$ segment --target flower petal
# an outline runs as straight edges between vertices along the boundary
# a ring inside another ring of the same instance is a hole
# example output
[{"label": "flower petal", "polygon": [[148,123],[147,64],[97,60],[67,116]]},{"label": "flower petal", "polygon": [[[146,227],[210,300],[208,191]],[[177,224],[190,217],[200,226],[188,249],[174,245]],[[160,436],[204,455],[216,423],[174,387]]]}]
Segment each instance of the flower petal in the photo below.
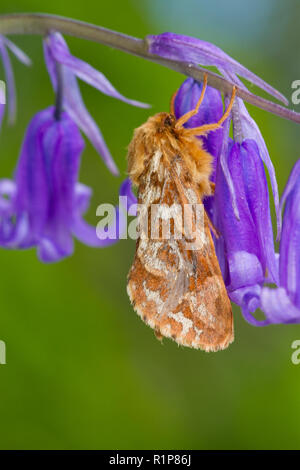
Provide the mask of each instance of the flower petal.
[{"label": "flower petal", "polygon": [[74,236],[80,241],[90,247],[98,248],[110,246],[114,244],[119,241],[120,236],[123,234],[126,227],[126,220],[119,211],[119,208],[115,208],[115,217],[112,223],[115,227],[115,237],[107,237],[107,231],[103,229],[102,232],[104,236],[100,236],[99,229],[89,224],[83,219],[79,217],[74,218],[72,229]]},{"label": "flower petal", "polygon": [[2,58],[6,80],[7,94],[8,107],[9,121],[10,125],[14,123],[16,119],[16,91],[14,74],[10,58],[5,46],[4,43],[3,37],[0,36],[0,55]]},{"label": "flower petal", "polygon": [[136,216],[137,214],[137,206],[136,208],[137,203],[137,199],[132,190],[132,185],[131,180],[128,178],[123,181],[123,182],[120,188],[119,195],[122,197],[126,197],[127,199],[127,204],[124,208],[127,212],[128,210],[128,214],[132,216]]},{"label": "flower petal", "polygon": [[229,291],[235,290],[248,286],[252,286],[257,284],[255,283],[263,283],[264,279],[264,275],[261,263],[257,255],[246,251],[234,251],[228,254],[228,259],[230,275],[230,279],[231,283],[228,287]]},{"label": "flower petal", "polygon": [[[196,116],[193,116],[184,126],[189,128],[198,127],[204,124],[217,122],[223,116],[223,103],[221,93],[217,90],[208,86],[205,93],[203,101]],[[195,108],[201,95],[203,84],[198,82],[192,78],[187,78],[183,83],[177,92],[174,104],[175,115],[178,120],[183,115]],[[199,137],[203,144],[203,148],[213,156],[213,170],[210,178],[214,183],[217,163],[221,153],[223,144],[223,127],[205,136]],[[207,197],[204,202],[205,208],[211,219],[213,218],[213,197]]]},{"label": "flower petal", "polygon": [[16,183],[11,180],[7,179],[4,179],[0,180],[0,217],[9,215],[13,215],[12,214],[14,210],[14,201],[16,193]]},{"label": "flower petal", "polygon": [[6,98],[6,88],[4,82],[0,83],[0,131],[4,114],[5,110]]},{"label": "flower petal", "polygon": [[74,250],[74,243],[72,238],[69,239],[63,250],[62,251],[61,246],[57,245],[50,239],[42,238],[39,243],[37,251],[38,257],[42,262],[47,263],[51,263],[60,261],[64,258],[72,255]]},{"label": "flower petal", "polygon": [[[230,143],[227,161],[230,174],[235,188],[237,204],[240,219],[236,220],[232,206],[226,202],[230,200],[229,188],[220,161],[217,170],[214,214],[215,212],[215,224],[223,238],[223,247],[217,250],[218,257],[225,256],[228,264],[228,271],[225,280],[229,292],[245,287],[263,283],[267,267],[274,282],[278,280],[278,276],[269,207],[267,185],[263,165],[260,159],[258,149],[254,142],[246,141],[242,144],[236,143]],[[223,274],[225,265],[221,260]],[[220,242],[216,240],[217,248]]]},{"label": "flower petal", "polygon": [[[8,103],[9,123],[12,124],[16,121],[16,91],[14,75],[12,66],[9,55],[7,51],[6,47],[8,47],[18,60],[26,65],[30,65],[31,61],[27,55],[12,42],[4,36],[0,34],[0,55],[2,58],[6,79],[6,84],[8,92]],[[3,107],[0,103],[0,128],[4,111]]]},{"label": "flower petal", "polygon": [[[227,119],[223,126],[223,130],[224,130],[221,154],[217,164],[219,163],[225,178],[227,184],[229,189],[229,201],[231,201],[231,205],[236,219],[239,220],[240,216],[239,211],[237,204],[237,199],[235,189],[231,175],[229,169],[227,160],[228,150],[228,146],[230,141],[228,137],[230,128],[230,119]],[[226,105],[229,99],[225,98]]]},{"label": "flower petal", "polygon": [[169,59],[195,64],[200,64],[206,66],[215,66],[222,70],[224,69],[235,73],[245,78],[282,102],[288,104],[287,99],[280,93],[263,80],[247,69],[232,58],[215,45],[199,39],[187,36],[167,32],[159,35],[151,35],[147,37],[150,53]]},{"label": "flower petal", "polygon": [[1,103],[0,104],[0,129],[1,131],[1,127],[4,114],[5,110],[5,105]]},{"label": "flower petal", "polygon": [[269,323],[300,323],[300,309],[295,306],[292,302],[290,298],[285,289],[281,287],[274,289],[263,287],[260,299],[261,303],[261,308],[265,314]]},{"label": "flower petal", "polygon": [[[236,200],[238,205],[239,219],[237,219],[229,201],[231,200],[229,186],[220,160],[218,163],[216,177],[215,203],[214,210],[214,223],[221,234],[224,245],[221,252],[225,257],[228,263],[229,274],[227,278],[225,278],[226,284],[230,291],[250,284],[255,284],[258,282],[256,278],[251,278],[243,268],[241,273],[242,279],[237,276],[237,270],[235,267],[235,253],[251,252],[259,258],[259,249],[256,237],[252,238],[255,232],[255,228],[247,202],[245,194],[243,177],[240,159],[240,149],[239,144],[230,142],[226,162],[228,159],[228,170],[231,180],[234,180],[234,185],[236,193]],[[217,249],[217,253],[220,261],[220,250]],[[219,240],[216,240],[216,245],[219,246]],[[259,280],[262,281],[262,273]],[[221,261],[221,266],[225,263]],[[233,279],[231,276],[231,271],[233,274]]]},{"label": "flower petal", "polygon": [[127,219],[118,207],[115,212],[116,236],[106,239],[107,232],[103,229],[103,237],[99,236],[99,229],[88,224],[82,217],[84,213],[88,208],[92,190],[78,181],[81,154],[84,146],[84,142],[76,125],[65,111],[61,113],[59,121],[55,118],[55,107],[51,107],[35,115],[29,126],[25,137],[16,171],[15,182],[8,180],[0,180],[0,245],[6,248],[28,248],[36,245],[39,259],[44,262],[55,262],[73,253],[74,248],[73,235],[90,246],[99,247],[107,246],[117,242],[124,233]]},{"label": "flower petal", "polygon": [[29,66],[32,65],[32,62],[30,58],[15,44],[7,38],[3,36],[2,37],[3,41],[5,45],[6,45],[19,61],[25,65]]},{"label": "flower petal", "polygon": [[280,246],[280,285],[285,288],[292,302],[300,309],[300,223],[300,159],[295,165],[291,173],[282,198],[281,204],[285,204],[285,208],[281,241]]},{"label": "flower petal", "polygon": [[59,63],[69,68],[76,76],[100,91],[107,95],[118,99],[132,105],[144,108],[148,108],[149,104],[142,103],[135,100],[128,99],[119,93],[102,73],[95,69],[87,63],[71,55],[64,39],[60,33],[52,33],[47,37],[46,41],[54,59]]},{"label": "flower petal", "polygon": [[51,126],[48,127],[43,137],[42,144],[42,150],[46,173],[48,194],[49,196],[46,214],[47,219],[42,235],[42,239],[48,239],[53,242],[60,257],[69,256],[73,251],[73,243],[71,229],[76,200],[75,195],[75,188],[78,178],[80,163],[80,159],[84,146],[84,142],[77,127],[66,113],[62,113],[60,120],[56,121],[54,117],[54,108],[52,108],[52,119]]},{"label": "flower petal", "polygon": [[17,214],[27,213],[29,217],[30,231],[30,235],[33,243],[36,243],[42,234],[47,218],[47,212],[49,201],[49,197],[47,177],[45,163],[43,155],[43,149],[42,140],[47,130],[51,125],[53,112],[53,108],[49,108],[35,115],[27,129],[17,167],[15,179],[17,188],[16,203],[16,208]]},{"label": "flower petal", "polygon": [[75,205],[75,187],[79,173],[80,155],[84,146],[84,142],[77,127],[64,111],[59,122],[54,118],[55,110],[53,106],[35,115],[28,128],[21,151],[16,173],[16,184],[17,192],[15,198],[16,231],[20,220],[26,215],[28,222],[28,229],[25,236],[19,240],[18,246],[10,234],[5,246],[24,248],[36,245],[38,249],[38,256],[44,262],[54,262],[73,253],[73,242],[71,229]]},{"label": "flower petal", "polygon": [[[280,240],[281,228],[281,220],[279,202],[279,194],[275,171],[274,167],[269,155],[267,147],[259,128],[256,123],[250,115],[242,99],[236,97],[235,103],[241,127],[241,139],[252,139],[257,143],[262,160],[266,166],[269,174],[273,194],[277,225],[277,240]],[[223,71],[223,76],[242,88],[246,89],[245,85],[241,81],[235,74],[230,71]]]},{"label": "flower petal", "polygon": [[33,245],[30,235],[30,227],[28,218],[27,214],[21,214],[15,222],[9,217],[1,217],[0,230],[0,246],[7,249],[26,248]]},{"label": "flower petal", "polygon": [[230,293],[229,296],[231,300],[242,308],[242,312],[244,317],[251,325],[256,326],[266,326],[270,324],[270,321],[267,319],[263,320],[259,320],[254,317],[253,314],[257,309],[261,307],[261,303],[260,298],[262,289],[260,285],[256,284],[256,285],[238,289]]},{"label": "flower petal", "polygon": [[99,236],[99,227],[95,227],[89,224],[80,216],[87,208],[91,194],[91,190],[85,186],[77,183],[76,190],[76,195],[78,207],[77,208],[78,211],[75,216],[73,222],[73,232],[77,239],[89,246],[94,247],[106,247],[115,244],[125,232],[127,227],[127,219],[124,213],[129,207],[129,215],[137,215],[131,213],[130,208],[131,204],[136,204],[136,199],[131,188],[131,182],[129,178],[126,178],[122,184],[119,191],[120,200],[122,203],[122,198],[126,197],[126,206],[122,207],[120,212],[119,207],[115,207],[115,217],[112,223],[115,224],[115,237],[113,238],[107,237],[107,230],[101,229],[102,235]]},{"label": "flower petal", "polygon": [[250,139],[254,140],[257,144],[261,158],[265,165],[269,173],[272,190],[277,221],[277,239],[281,238],[280,237],[281,229],[281,220],[279,202],[279,197],[278,186],[274,166],[270,158],[270,156],[264,140],[260,131],[255,121],[251,117],[245,105],[241,99],[237,99],[239,110],[242,128],[243,135],[244,139]]},{"label": "flower petal", "polygon": [[[223,116],[223,103],[221,93],[217,90],[208,86],[202,103],[196,116],[193,116],[184,126],[189,128],[198,127],[204,124],[215,123]],[[198,82],[191,78],[187,78],[183,83],[177,92],[174,105],[175,111],[175,115],[177,119],[186,113],[195,108],[202,92],[203,84]],[[203,142],[205,151],[206,150],[217,159],[221,152],[223,136],[223,128],[210,133],[204,137],[200,137]],[[214,168],[216,164],[216,159],[214,162]]]},{"label": "flower petal", "polygon": [[[79,87],[75,76],[72,71],[65,67],[63,67],[63,81],[66,85],[64,88],[64,108],[73,120],[89,139],[97,151],[102,157],[109,170],[117,176],[119,173],[118,169],[105,142],[101,132],[96,123],[86,108],[82,99]],[[44,42],[45,59],[47,67],[52,83],[54,90],[57,90],[56,66],[54,57],[52,55],[51,50],[46,42]]]},{"label": "flower petal", "polygon": [[267,181],[263,164],[260,158],[260,154],[259,149],[255,141],[251,140],[245,140],[241,146],[241,155],[245,185],[247,199],[252,216],[255,225],[260,246],[261,262],[264,270],[268,270],[268,276],[274,283],[279,284],[279,278],[278,265],[276,258],[273,236],[273,231],[270,210],[268,187]]},{"label": "flower petal", "polygon": [[291,192],[295,190],[295,186],[298,182],[300,177],[300,160],[298,160],[295,164],[292,170],[287,182],[283,193],[280,202],[280,210],[282,211],[287,198],[288,198]]},{"label": "flower petal", "polygon": [[76,213],[82,215],[88,210],[90,203],[90,199],[92,195],[92,189],[89,187],[81,183],[76,183],[75,188],[75,199]]}]

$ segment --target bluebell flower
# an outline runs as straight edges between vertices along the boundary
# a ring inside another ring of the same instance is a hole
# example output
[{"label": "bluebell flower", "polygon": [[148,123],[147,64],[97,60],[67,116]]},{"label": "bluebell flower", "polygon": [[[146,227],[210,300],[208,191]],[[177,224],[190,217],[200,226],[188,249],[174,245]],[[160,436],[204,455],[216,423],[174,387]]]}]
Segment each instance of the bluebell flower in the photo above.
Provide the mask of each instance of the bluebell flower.
[{"label": "bluebell flower", "polygon": [[[250,115],[242,99],[237,98],[234,105],[233,114],[235,114],[238,124],[237,129],[235,129],[235,138],[240,141],[244,139],[251,139],[255,140],[258,146],[260,155],[268,171],[270,178],[274,201],[277,223],[277,240],[280,240],[281,226],[281,220],[279,204],[279,197],[278,188],[274,166],[270,157],[267,147],[260,130],[257,124]],[[226,78],[243,89],[247,89],[241,80],[233,73],[229,71],[222,72]]]},{"label": "bluebell flower", "polygon": [[[231,57],[215,45],[197,38],[171,33],[167,32],[159,35],[149,35],[147,39],[149,50],[152,54],[158,55],[165,58],[184,62],[192,65],[215,66],[224,77],[227,80],[243,89],[247,89],[238,76],[244,78],[284,103],[288,106],[288,100],[279,92],[259,77]],[[242,100],[237,97],[236,101],[240,116],[243,134],[242,139],[251,139],[255,140],[259,148],[260,155],[268,170],[270,177],[272,187],[277,220],[278,240],[280,236],[280,217],[278,188],[273,165],[269,156],[267,148],[257,125],[249,114]],[[238,217],[238,210],[236,204],[236,199],[233,182],[231,181],[230,174],[227,167],[225,156],[227,153],[227,142],[224,140],[221,158],[222,165],[230,190],[231,200],[236,217]],[[229,130],[228,121],[224,128]]]},{"label": "bluebell flower", "polygon": [[[89,201],[92,193],[90,188],[78,182],[80,160],[84,145],[79,128],[87,135],[112,172],[119,174],[98,127],[86,109],[82,99],[76,77],[79,77],[102,92],[132,105],[144,107],[148,106],[122,96],[102,74],[86,63],[72,56],[62,36],[57,33],[51,33],[44,42],[46,63],[57,97],[56,107],[50,107],[35,116],[28,127],[17,166],[14,180],[0,179],[0,245],[5,248],[16,248],[21,249],[36,247],[39,259],[44,262],[57,261],[73,253],[73,236],[89,246],[102,247],[115,243],[125,228],[126,220],[117,208],[112,222],[115,229],[111,233],[104,228],[90,226],[82,217],[89,206]],[[10,110],[13,115],[15,103],[14,84],[11,66],[6,49],[7,45],[22,60],[26,63],[26,56],[7,39],[1,37],[0,46],[9,86]]]},{"label": "bluebell flower", "polygon": [[263,163],[261,159],[257,143],[250,139],[245,139],[240,143],[229,140],[227,159],[227,164],[235,189],[237,207],[239,214],[239,219],[237,219],[230,203],[230,192],[220,160],[217,167],[216,180],[216,186],[213,211],[213,221],[220,234],[219,239],[215,240],[216,250],[229,296],[245,312],[249,309],[255,309],[257,305],[257,294],[266,281],[278,284],[278,278],[277,263],[274,245],[272,224],[270,210],[268,187]]},{"label": "bluebell flower", "polygon": [[[279,282],[277,288],[263,287],[259,296],[258,305],[264,313],[267,319],[260,324],[279,323],[300,323],[300,160],[298,160],[291,173],[281,200],[281,207],[285,206],[281,239],[280,243],[279,270]],[[250,317],[251,312],[248,312],[250,321],[253,321],[253,316]]]},{"label": "bluebell flower", "polygon": [[59,65],[61,74],[63,108],[69,115],[77,125],[89,139],[97,151],[101,156],[109,170],[116,175],[120,174],[118,170],[98,126],[87,110],[81,96],[80,90],[76,79],[79,78],[97,89],[107,95],[116,98],[134,106],[145,107],[149,107],[149,105],[133,100],[126,98],[117,91],[111,84],[104,75],[85,62],[71,55],[67,45],[61,34],[53,32],[44,40],[44,49],[46,65],[55,91],[57,92],[59,79],[58,70]]},{"label": "bluebell flower", "polygon": [[124,203],[123,208],[129,215],[136,216],[137,214],[137,206],[138,202],[132,188],[132,183],[130,179],[131,178],[126,178],[122,183],[120,187],[119,194],[120,198],[124,198]]},{"label": "bluebell flower", "polygon": [[[185,127],[198,127],[202,125],[216,122],[223,116],[223,102],[221,92],[207,85],[203,101],[197,114],[190,119],[185,125]],[[174,105],[175,116],[178,119],[189,111],[195,108],[202,91],[203,85],[192,78],[187,78],[180,87],[176,95]],[[202,142],[204,149],[210,153],[213,157],[213,171],[211,177],[211,181],[215,183],[215,179],[217,163],[221,155],[224,131],[223,127],[213,132],[209,132],[207,136],[200,136],[199,138]],[[205,208],[212,220],[213,215],[212,210],[213,197],[209,197],[204,200]]]},{"label": "bluebell flower", "polygon": [[[29,125],[23,144],[16,170],[14,180],[4,179],[0,181],[0,245],[5,248],[16,248],[21,249],[36,247],[39,259],[44,262],[50,262],[57,261],[72,254],[74,247],[73,237],[90,246],[101,247],[115,243],[117,239],[105,239],[105,236],[100,237],[95,227],[91,226],[82,217],[88,208],[92,192],[90,188],[78,182],[81,154],[84,147],[84,142],[77,126],[66,112],[62,112],[59,121],[55,117],[55,107],[50,107],[36,114]],[[123,231],[123,227],[119,226],[119,216],[116,212],[117,235]]]},{"label": "bluebell flower", "polygon": [[[190,119],[184,126],[191,128],[200,126],[203,124],[207,124],[216,122],[223,116],[223,104],[221,92],[213,88],[207,85],[207,87],[203,101],[197,114]],[[195,108],[202,91],[203,85],[192,78],[187,78],[180,87],[176,95],[174,105],[175,116],[177,119],[182,115]],[[220,155],[223,137],[223,128],[211,132],[206,136],[201,136],[200,139],[202,140],[204,148],[214,157],[214,164],[215,164]]]},{"label": "bluebell flower", "polygon": [[[219,238],[214,237],[216,251],[228,293],[231,299],[240,306],[247,317],[247,308],[255,309],[258,305],[257,296],[266,281],[278,284],[278,276],[277,263],[274,245],[267,181],[263,162],[257,142],[252,139],[243,139],[242,135],[238,135],[240,142],[236,142],[229,138],[230,118],[224,124],[222,129],[208,134],[205,138],[201,137],[204,146],[214,157],[214,169],[211,178],[215,185],[215,195],[204,200],[205,208],[219,233]],[[212,122],[217,122],[223,113],[223,103],[219,92],[207,86],[206,97],[196,116],[186,124],[191,127],[197,127]],[[201,95],[202,86],[188,78],[178,91],[175,101],[175,112],[177,118],[193,108]],[[240,124],[241,116],[236,116],[236,124]],[[240,127],[236,125],[234,134],[236,134]],[[234,196],[234,205],[232,200]]]}]

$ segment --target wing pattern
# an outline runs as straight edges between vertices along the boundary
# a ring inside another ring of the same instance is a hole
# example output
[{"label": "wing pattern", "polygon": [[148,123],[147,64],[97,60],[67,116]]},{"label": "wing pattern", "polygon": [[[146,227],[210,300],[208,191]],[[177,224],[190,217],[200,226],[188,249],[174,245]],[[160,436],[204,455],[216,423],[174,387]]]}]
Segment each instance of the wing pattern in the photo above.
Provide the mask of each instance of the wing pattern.
[{"label": "wing pattern", "polygon": [[[140,231],[134,261],[128,276],[128,293],[135,310],[145,323],[154,329],[158,337],[164,336],[171,338],[181,345],[212,351],[226,348],[233,340],[233,322],[231,304],[227,294],[216,255],[208,221],[199,193],[191,180],[179,155],[172,160],[171,168],[166,165],[163,153],[158,150],[149,161],[142,176],[139,188],[138,201],[140,205],[138,216]],[[197,249],[190,249],[191,245],[187,245],[191,232],[197,235]],[[184,216],[180,209],[185,204],[193,205],[187,217],[187,222],[184,226]],[[196,212],[196,207],[201,208],[202,219],[200,225]],[[163,237],[164,224],[169,227],[168,238]],[[156,209],[153,216],[153,203]],[[155,237],[152,232],[154,227]]]}]

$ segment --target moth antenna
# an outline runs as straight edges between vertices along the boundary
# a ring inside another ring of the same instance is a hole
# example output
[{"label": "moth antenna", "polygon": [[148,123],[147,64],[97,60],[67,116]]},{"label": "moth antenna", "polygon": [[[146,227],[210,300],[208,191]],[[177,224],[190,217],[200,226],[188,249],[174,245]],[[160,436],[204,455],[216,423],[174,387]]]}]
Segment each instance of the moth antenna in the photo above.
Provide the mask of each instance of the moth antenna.
[{"label": "moth antenna", "polygon": [[171,115],[175,116],[175,101],[178,91],[178,90],[174,92],[171,98],[170,103],[170,114],[173,114]]},{"label": "moth antenna", "polygon": [[205,95],[205,93],[207,86],[207,74],[205,74],[204,77],[203,82],[203,86],[200,97],[195,108],[192,110],[183,115],[180,119],[178,119],[175,125],[176,128],[182,127],[189,119],[197,114],[202,103]]},{"label": "moth antenna", "polygon": [[208,124],[198,127],[187,129],[187,134],[197,136],[206,134],[208,132],[216,130],[220,128],[224,122],[228,117],[231,111],[234,101],[236,93],[236,86],[233,87],[233,88],[230,102],[225,112],[221,118],[217,123]]}]

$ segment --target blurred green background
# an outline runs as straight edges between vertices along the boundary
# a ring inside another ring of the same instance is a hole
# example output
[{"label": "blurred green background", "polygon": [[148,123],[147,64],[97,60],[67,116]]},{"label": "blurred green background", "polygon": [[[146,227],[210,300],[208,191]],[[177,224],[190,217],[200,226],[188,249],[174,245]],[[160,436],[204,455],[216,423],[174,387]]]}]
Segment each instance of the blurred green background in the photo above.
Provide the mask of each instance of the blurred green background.
[{"label": "blurred green background", "polygon": [[[209,449],[300,448],[300,367],[291,363],[291,343],[300,337],[299,326],[280,325],[256,329],[245,322],[239,310],[235,309],[235,341],[227,351],[209,354],[181,348],[166,339],[162,345],[133,312],[126,294],[126,277],[134,253],[135,241],[125,240],[113,247],[96,250],[77,243],[74,256],[56,265],[43,265],[37,259],[35,251],[18,252],[1,250],[0,310],[0,338],[7,344],[7,365],[0,365],[0,449],[103,449],[107,448],[130,449]],[[197,36],[216,44],[291,98],[291,81],[299,79],[299,1],[257,1],[139,0],[120,0],[112,2],[101,0],[1,0],[0,13],[31,11],[54,13],[91,22],[139,37],[169,31]],[[124,95],[153,104],[151,111],[134,108],[105,96],[85,84],[81,87],[87,106],[100,126],[122,174],[122,178],[113,178],[88,142],[82,161],[81,181],[91,186],[95,192],[87,219],[96,225],[95,208],[102,202],[117,202],[119,185],[126,172],[126,149],[134,128],[144,122],[150,114],[168,109],[170,96],[183,80],[182,76],[157,65],[96,44],[70,38],[68,42],[72,52],[101,70]],[[13,37],[15,41],[33,58],[33,67],[28,69],[14,61],[18,93],[18,125],[9,129],[5,123],[0,138],[1,150],[0,177],[11,177],[26,126],[35,113],[53,102],[53,93],[43,62],[40,37]],[[294,162],[299,156],[298,125],[249,106],[263,133],[276,169],[281,193]]]}]

